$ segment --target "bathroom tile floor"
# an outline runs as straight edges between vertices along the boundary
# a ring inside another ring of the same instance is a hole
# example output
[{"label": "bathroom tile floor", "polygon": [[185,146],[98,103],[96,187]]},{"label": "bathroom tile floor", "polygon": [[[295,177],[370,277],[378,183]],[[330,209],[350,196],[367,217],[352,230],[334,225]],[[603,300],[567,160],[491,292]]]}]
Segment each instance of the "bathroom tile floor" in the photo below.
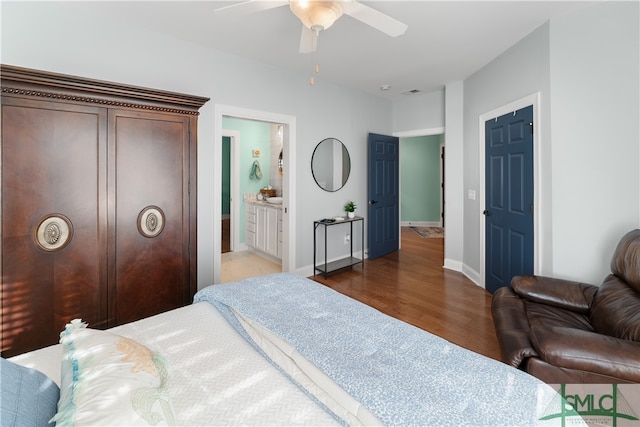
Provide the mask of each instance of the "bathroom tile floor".
[{"label": "bathroom tile floor", "polygon": [[274,273],[282,271],[281,265],[272,262],[249,251],[243,251],[239,252],[229,252],[221,254],[221,282],[226,283],[235,281],[250,277]]}]

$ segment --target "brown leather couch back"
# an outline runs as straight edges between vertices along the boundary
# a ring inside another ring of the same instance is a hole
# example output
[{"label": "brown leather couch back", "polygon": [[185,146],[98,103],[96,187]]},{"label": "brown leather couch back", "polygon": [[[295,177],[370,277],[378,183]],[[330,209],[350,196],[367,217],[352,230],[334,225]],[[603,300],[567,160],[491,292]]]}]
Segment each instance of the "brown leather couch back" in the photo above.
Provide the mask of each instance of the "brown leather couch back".
[{"label": "brown leather couch back", "polygon": [[616,337],[622,339],[633,341],[640,342],[640,293],[631,288],[619,278],[612,274],[607,277],[594,297],[590,313],[590,320],[592,325],[596,331],[602,334]]},{"label": "brown leather couch back", "polygon": [[611,269],[612,273],[621,279],[636,291],[640,293],[640,229],[635,229],[624,235],[620,241],[613,255],[611,263]]}]

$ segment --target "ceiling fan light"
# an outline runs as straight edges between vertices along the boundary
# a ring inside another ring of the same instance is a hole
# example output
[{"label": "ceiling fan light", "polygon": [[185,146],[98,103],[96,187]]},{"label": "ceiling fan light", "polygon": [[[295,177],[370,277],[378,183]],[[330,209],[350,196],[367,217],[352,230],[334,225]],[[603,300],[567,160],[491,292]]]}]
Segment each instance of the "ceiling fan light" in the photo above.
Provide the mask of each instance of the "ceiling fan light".
[{"label": "ceiling fan light", "polygon": [[290,9],[307,28],[315,30],[321,30],[329,28],[343,13],[342,1],[325,1],[303,0],[290,0]]}]

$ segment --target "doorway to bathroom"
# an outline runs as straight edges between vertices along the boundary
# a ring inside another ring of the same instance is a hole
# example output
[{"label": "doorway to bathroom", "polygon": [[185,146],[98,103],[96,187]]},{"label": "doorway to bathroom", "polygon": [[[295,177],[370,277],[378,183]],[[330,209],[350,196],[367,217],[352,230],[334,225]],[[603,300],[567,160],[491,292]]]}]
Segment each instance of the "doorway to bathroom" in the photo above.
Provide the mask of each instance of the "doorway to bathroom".
[{"label": "doorway to bathroom", "polygon": [[[289,207],[294,205],[295,196],[293,179],[295,172],[295,161],[288,162],[294,155],[295,117],[224,106],[216,106],[216,133],[220,136],[215,148],[217,159],[213,167],[221,172],[215,176],[214,188],[219,189],[214,195],[214,223],[219,225],[214,228],[214,272],[215,284],[241,279],[238,274],[248,277],[279,271],[295,271],[295,240],[293,224],[295,212]],[[281,249],[275,260],[251,246],[251,235],[246,239],[245,208],[263,191],[272,191],[269,195],[282,197],[280,216],[281,220]]]},{"label": "doorway to bathroom", "polygon": [[[282,168],[283,148],[283,124],[273,123],[225,116],[223,120],[222,143],[222,164],[221,261],[221,282],[225,283],[259,275],[282,271],[281,262],[281,244],[277,218],[281,218],[281,205],[268,205],[267,198],[271,201],[275,197],[283,197],[283,172]],[[265,213],[273,215],[273,221],[267,223]],[[268,239],[272,245],[265,244]]]},{"label": "doorway to bathroom", "polygon": [[[281,209],[280,205],[264,205],[259,202],[283,196],[283,172],[281,159],[283,155],[283,124],[225,116],[223,120],[222,143],[222,199],[221,203],[223,227],[229,222],[229,251],[236,252],[254,248],[252,237],[254,231],[245,227],[246,210],[250,204]],[[224,246],[226,239],[223,229],[222,241]],[[272,253],[271,255],[281,258],[278,254]]]}]

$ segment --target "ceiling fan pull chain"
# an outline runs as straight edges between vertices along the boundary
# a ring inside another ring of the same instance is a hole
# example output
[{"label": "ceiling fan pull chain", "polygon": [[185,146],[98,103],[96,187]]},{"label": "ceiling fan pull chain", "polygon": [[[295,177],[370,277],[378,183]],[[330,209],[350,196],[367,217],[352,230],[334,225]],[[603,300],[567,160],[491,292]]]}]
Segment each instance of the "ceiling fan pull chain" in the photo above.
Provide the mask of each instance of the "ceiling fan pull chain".
[{"label": "ceiling fan pull chain", "polygon": [[[313,72],[310,78],[310,84],[312,87],[315,83],[315,78]],[[316,74],[318,74],[319,67],[317,63],[316,63],[314,67],[315,73]]]},{"label": "ceiling fan pull chain", "polygon": [[[319,64],[316,63],[314,68],[315,74],[319,74]],[[312,75],[310,79],[310,85],[312,85],[313,86],[315,82],[314,76]]]},{"label": "ceiling fan pull chain", "polygon": [[[315,63],[314,67],[314,71],[316,75],[319,74],[319,62],[317,58],[318,56],[317,49],[312,52],[312,62]],[[312,75],[310,79],[310,84],[312,87],[315,83],[315,79],[313,75]],[[318,32],[314,32],[314,36],[316,39],[315,43],[317,43]]]}]

